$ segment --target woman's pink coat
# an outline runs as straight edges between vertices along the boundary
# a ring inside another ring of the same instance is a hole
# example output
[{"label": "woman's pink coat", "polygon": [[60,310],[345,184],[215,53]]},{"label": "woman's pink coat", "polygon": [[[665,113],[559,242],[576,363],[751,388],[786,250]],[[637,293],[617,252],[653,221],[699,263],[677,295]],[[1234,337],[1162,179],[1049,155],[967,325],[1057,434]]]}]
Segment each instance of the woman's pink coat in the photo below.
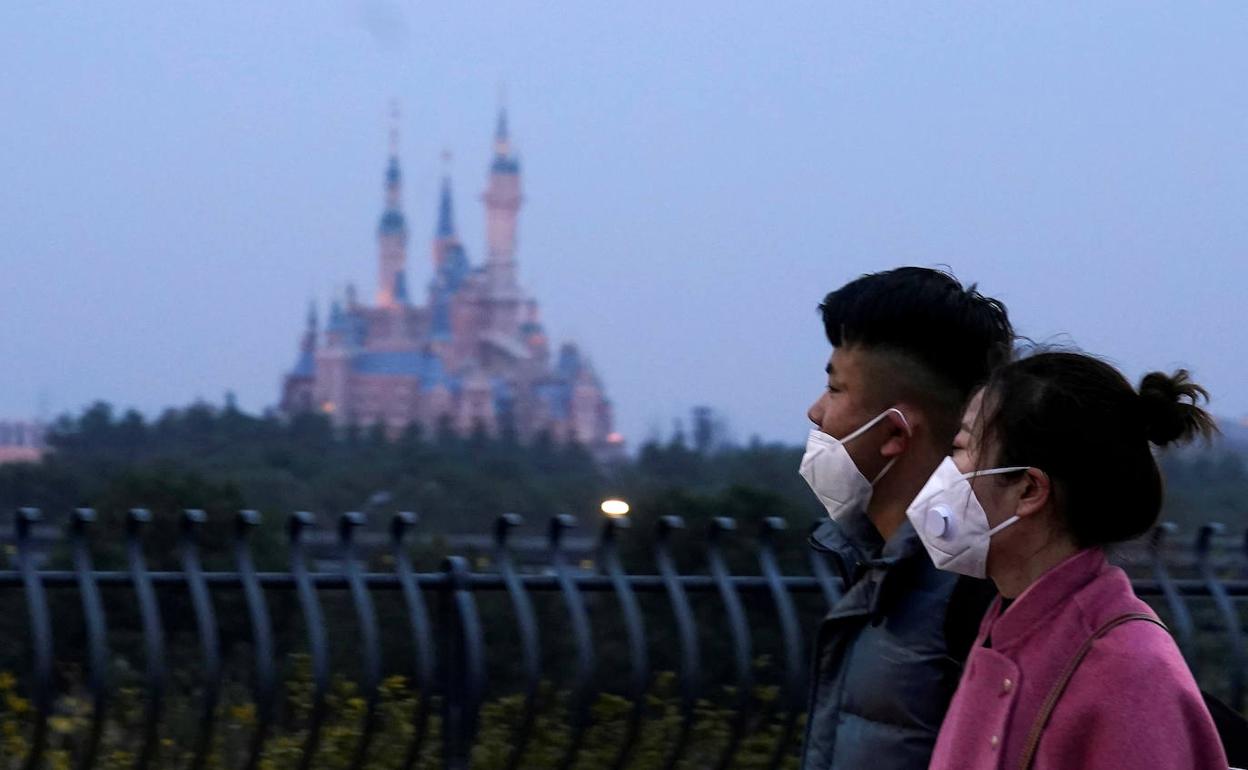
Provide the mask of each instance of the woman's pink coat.
[{"label": "woman's pink coat", "polygon": [[[1124,571],[1108,564],[1101,549],[1082,550],[1032,583],[1002,614],[999,597],[989,609],[938,737],[930,767],[934,770],[1013,770],[1018,767],[1027,737],[1043,701],[1074,653],[1107,620],[1127,612],[1152,612],[1135,594]],[[1133,620],[1116,627],[1094,643],[1058,703],[1038,745],[1033,770],[1207,770],[1228,768],[1216,730],[1191,674],[1169,632],[1153,623]]]}]

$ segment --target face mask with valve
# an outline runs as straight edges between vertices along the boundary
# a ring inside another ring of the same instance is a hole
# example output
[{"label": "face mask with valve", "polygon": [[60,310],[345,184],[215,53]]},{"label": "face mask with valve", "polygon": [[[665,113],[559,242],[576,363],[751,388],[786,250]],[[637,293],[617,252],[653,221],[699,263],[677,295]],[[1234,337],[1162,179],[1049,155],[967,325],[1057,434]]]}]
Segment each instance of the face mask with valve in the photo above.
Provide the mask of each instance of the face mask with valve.
[{"label": "face mask with valve", "polygon": [[982,579],[986,576],[986,564],[991,537],[1019,520],[1018,515],[1012,516],[994,527],[990,527],[987,515],[970,484],[972,478],[1029,470],[1026,466],[989,469],[963,473],[959,470],[951,457],[946,457],[926,483],[907,510],[907,516],[937,568]]},{"label": "face mask with valve", "polygon": [[903,413],[895,408],[889,408],[840,440],[816,429],[810,431],[799,471],[833,520],[839,522],[852,515],[865,511],[872,495],[874,486],[894,466],[898,456],[889,461],[874,479],[868,480],[858,468],[844,446],[862,435],[881,421],[891,412],[899,416],[908,434],[910,429]]}]

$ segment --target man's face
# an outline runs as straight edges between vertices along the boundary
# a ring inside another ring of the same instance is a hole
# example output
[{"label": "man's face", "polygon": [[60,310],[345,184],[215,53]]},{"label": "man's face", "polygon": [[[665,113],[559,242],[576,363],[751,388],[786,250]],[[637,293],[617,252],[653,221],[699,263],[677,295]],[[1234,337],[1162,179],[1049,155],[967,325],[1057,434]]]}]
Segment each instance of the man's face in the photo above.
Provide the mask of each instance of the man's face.
[{"label": "man's face", "polygon": [[[878,403],[881,384],[872,382],[872,369],[869,365],[870,352],[851,346],[835,348],[826,366],[827,382],[824,391],[808,410],[808,417],[817,429],[839,440],[860,428],[886,408]],[[860,471],[869,478],[873,478],[886,461],[879,456],[879,447],[888,436],[888,421],[883,421],[845,446]]]}]

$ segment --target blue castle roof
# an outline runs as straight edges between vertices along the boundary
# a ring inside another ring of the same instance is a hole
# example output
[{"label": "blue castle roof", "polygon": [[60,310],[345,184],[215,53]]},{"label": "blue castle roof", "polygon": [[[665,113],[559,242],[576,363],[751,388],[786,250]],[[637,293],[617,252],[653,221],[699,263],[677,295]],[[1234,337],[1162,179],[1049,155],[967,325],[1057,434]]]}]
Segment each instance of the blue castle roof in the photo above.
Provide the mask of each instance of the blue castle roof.
[{"label": "blue castle roof", "polygon": [[512,156],[495,155],[490,167],[491,173],[513,175],[520,174],[519,160]]},{"label": "blue castle roof", "polygon": [[379,233],[384,235],[387,234],[406,234],[406,225],[405,218],[401,211],[394,209],[387,209],[383,214],[379,223]]},{"label": "blue castle roof", "polygon": [[570,411],[571,395],[570,384],[564,381],[553,381],[540,384],[536,386],[536,395],[548,408],[551,415],[557,419],[565,419]]},{"label": "blue castle roof", "polygon": [[459,384],[456,378],[448,375],[440,358],[431,352],[410,351],[373,351],[360,353],[352,358],[351,367],[355,373],[369,375],[400,376],[418,377],[421,381],[422,389],[430,389],[440,384],[455,392]]},{"label": "blue castle roof", "polygon": [[311,378],[315,376],[315,366],[313,352],[310,350],[303,350],[300,354],[294,367],[289,374],[293,377],[302,377]]}]

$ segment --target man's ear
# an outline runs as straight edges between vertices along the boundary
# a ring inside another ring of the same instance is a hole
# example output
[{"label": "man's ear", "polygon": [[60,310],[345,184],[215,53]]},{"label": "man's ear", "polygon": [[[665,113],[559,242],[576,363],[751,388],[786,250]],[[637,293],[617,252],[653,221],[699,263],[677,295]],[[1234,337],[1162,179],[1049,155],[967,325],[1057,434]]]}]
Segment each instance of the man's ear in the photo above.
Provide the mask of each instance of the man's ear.
[{"label": "man's ear", "polygon": [[1025,518],[1042,510],[1050,502],[1052,491],[1051,480],[1047,473],[1037,468],[1028,468],[1025,472],[1023,489],[1020,496],[1016,513],[1021,518]]},{"label": "man's ear", "polygon": [[902,405],[898,406],[888,411],[882,421],[888,427],[888,436],[880,450],[881,456],[891,460],[905,452],[913,438],[915,416],[917,412]]}]

